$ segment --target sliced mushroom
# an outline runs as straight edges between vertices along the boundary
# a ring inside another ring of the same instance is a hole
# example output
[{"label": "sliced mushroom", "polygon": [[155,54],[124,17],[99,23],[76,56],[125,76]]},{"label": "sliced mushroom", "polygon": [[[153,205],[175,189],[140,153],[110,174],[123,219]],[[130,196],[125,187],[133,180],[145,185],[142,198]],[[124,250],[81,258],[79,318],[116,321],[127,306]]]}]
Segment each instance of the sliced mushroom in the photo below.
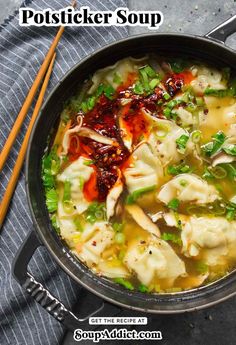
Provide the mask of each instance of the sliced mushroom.
[{"label": "sliced mushroom", "polygon": [[110,190],[107,196],[106,203],[107,214],[107,218],[108,220],[114,215],[117,202],[123,190],[123,183],[121,177],[122,177],[121,172],[122,171],[118,170],[118,176],[117,180],[114,185]]},{"label": "sliced mushroom", "polygon": [[61,154],[64,155],[66,155],[68,152],[69,147],[70,143],[70,135],[74,133],[78,133],[79,129],[80,131],[81,125],[82,124],[79,124],[73,128],[67,130],[64,135],[62,142],[62,150]]},{"label": "sliced mushroom", "polygon": [[218,165],[219,164],[228,163],[232,163],[230,162],[236,161],[236,156],[230,155],[225,154],[227,153],[220,151],[222,152],[220,152],[216,155],[215,155],[213,160],[212,162],[212,166],[214,167]]},{"label": "sliced mushroom", "polygon": [[126,209],[136,222],[139,225],[145,230],[152,234],[153,234],[158,237],[162,236],[161,235],[160,231],[156,224],[155,225],[152,221],[144,212],[138,205],[126,205]]},{"label": "sliced mushroom", "polygon": [[113,146],[117,146],[118,144],[116,140],[108,137],[106,137],[89,128],[85,127],[81,127],[78,132],[79,136],[83,137],[87,137],[101,143]]},{"label": "sliced mushroom", "polygon": [[98,142],[109,145],[113,146],[117,146],[118,145],[117,141],[111,138],[101,135],[95,131],[89,128],[85,127],[81,127],[82,123],[79,123],[78,125],[73,128],[67,130],[64,135],[62,143],[62,155],[66,155],[68,152],[69,147],[70,143],[70,135],[74,133],[76,133],[81,137],[87,137]]}]

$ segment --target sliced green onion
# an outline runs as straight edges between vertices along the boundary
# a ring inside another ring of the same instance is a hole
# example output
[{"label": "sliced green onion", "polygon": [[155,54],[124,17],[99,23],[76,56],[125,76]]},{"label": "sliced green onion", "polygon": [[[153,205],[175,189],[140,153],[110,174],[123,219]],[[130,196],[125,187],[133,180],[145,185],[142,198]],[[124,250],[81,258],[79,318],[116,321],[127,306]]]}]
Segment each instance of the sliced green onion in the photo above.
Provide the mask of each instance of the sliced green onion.
[{"label": "sliced green onion", "polygon": [[63,202],[66,202],[70,200],[71,198],[71,182],[68,180],[66,180],[64,184],[64,191],[63,198]]},{"label": "sliced green onion", "polygon": [[226,216],[227,220],[231,221],[234,220],[234,219],[236,215],[236,208],[232,206],[226,206]]},{"label": "sliced green onion", "polygon": [[74,223],[76,227],[76,229],[77,231],[82,232],[83,230],[83,226],[82,225],[79,217],[77,217],[74,219]]},{"label": "sliced green onion", "polygon": [[106,85],[105,87],[104,85],[104,93],[107,98],[112,99],[112,95],[113,96],[115,92],[114,88],[110,85]]},{"label": "sliced green onion", "polygon": [[209,168],[209,170],[211,174],[212,175],[216,178],[218,179],[222,179],[226,177],[227,175],[227,171],[222,167],[218,165],[217,166]]},{"label": "sliced green onion", "polygon": [[197,106],[204,106],[204,99],[201,97],[196,97],[196,102]]},{"label": "sliced green onion", "polygon": [[208,265],[201,261],[198,261],[196,264],[196,269],[198,273],[204,274],[208,272]]},{"label": "sliced green onion", "polygon": [[169,118],[171,114],[171,109],[169,108],[164,108],[163,113],[167,118]]},{"label": "sliced green onion", "polygon": [[161,239],[166,241],[170,241],[181,246],[182,245],[182,241],[179,235],[174,233],[170,233],[164,232],[165,233],[161,234]]},{"label": "sliced green onion", "polygon": [[94,161],[92,160],[85,160],[83,163],[83,165],[88,166],[95,164],[94,163]]},{"label": "sliced green onion", "polygon": [[149,292],[149,288],[145,285],[144,284],[140,284],[138,287],[138,290],[143,293],[145,293]]},{"label": "sliced green onion", "polygon": [[159,84],[160,80],[156,78],[154,79],[152,79],[149,83],[150,88],[153,89]]},{"label": "sliced green onion", "polygon": [[118,244],[124,244],[125,242],[125,234],[121,232],[117,232],[115,235],[115,242]]},{"label": "sliced green onion", "polygon": [[193,170],[189,167],[190,166],[183,163],[179,165],[171,165],[167,167],[167,172],[170,176],[171,175],[175,176],[182,173],[188,173]]},{"label": "sliced green onion", "polygon": [[100,84],[97,89],[96,94],[97,97],[101,96],[104,90],[104,85],[102,84]]},{"label": "sliced green onion", "polygon": [[134,290],[134,287],[132,283],[127,280],[123,278],[115,278],[114,281],[115,282],[121,285],[127,289],[130,290]]},{"label": "sliced green onion", "polygon": [[122,231],[124,227],[124,223],[119,223],[115,222],[112,226],[115,231],[117,232],[121,232]]},{"label": "sliced green onion", "polygon": [[63,202],[63,208],[66,213],[70,214],[74,212],[74,206],[72,201],[71,200],[67,200]]},{"label": "sliced green onion", "polygon": [[147,75],[152,78],[156,76],[156,72],[155,71],[151,66],[148,65],[144,67],[144,69]]},{"label": "sliced green onion", "polygon": [[145,68],[143,68],[139,70],[142,80],[142,83],[144,88],[146,92],[149,92],[149,81],[148,76],[146,72]]},{"label": "sliced green onion", "polygon": [[168,208],[173,210],[176,211],[177,211],[179,206],[180,202],[177,198],[175,198],[171,200],[167,205]]},{"label": "sliced green onion", "polygon": [[143,94],[144,93],[144,89],[141,83],[138,81],[134,86],[133,91],[134,89],[135,94]]},{"label": "sliced green onion", "polygon": [[151,186],[142,188],[141,188],[135,191],[129,195],[127,197],[126,202],[127,204],[131,204],[135,203],[137,199],[143,195],[145,193],[150,192],[156,189],[156,185]]},{"label": "sliced green onion", "polygon": [[231,155],[236,156],[236,144],[226,144],[228,145],[223,145],[225,146],[221,148],[229,155]]},{"label": "sliced green onion", "polygon": [[81,103],[81,108],[84,113],[86,113],[88,110],[87,104],[85,101]]},{"label": "sliced green onion", "polygon": [[201,146],[201,148],[205,154],[205,155],[209,157],[213,155],[214,154],[219,151],[226,139],[226,135],[221,131],[218,132],[212,136],[213,141]]},{"label": "sliced green onion", "polygon": [[166,100],[168,100],[172,97],[167,93],[168,92],[164,93],[163,98]]},{"label": "sliced green onion", "polygon": [[185,153],[187,143],[189,139],[189,136],[184,134],[182,135],[177,139],[176,140],[177,148],[179,152],[183,154],[184,153]]},{"label": "sliced green onion", "polygon": [[202,132],[200,130],[196,130],[191,133],[191,138],[194,143],[199,143],[202,137]]},{"label": "sliced green onion", "polygon": [[116,72],[115,71],[113,78],[113,82],[118,85],[120,85],[122,82],[121,76]]}]

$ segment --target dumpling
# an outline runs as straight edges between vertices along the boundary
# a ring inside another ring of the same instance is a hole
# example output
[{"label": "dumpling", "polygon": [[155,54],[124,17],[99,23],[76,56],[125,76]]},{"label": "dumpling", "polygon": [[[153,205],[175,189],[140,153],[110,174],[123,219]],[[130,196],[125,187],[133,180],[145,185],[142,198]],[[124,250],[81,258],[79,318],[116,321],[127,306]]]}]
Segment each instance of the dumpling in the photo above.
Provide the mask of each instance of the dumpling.
[{"label": "dumpling", "polygon": [[162,279],[168,279],[170,284],[173,284],[173,281],[180,276],[186,275],[186,271],[184,262],[180,259],[168,243],[162,240],[152,237],[148,244],[140,244],[140,242],[135,241],[128,249],[124,259],[124,262],[130,270],[136,273],[139,280],[144,284],[148,286],[155,278]]},{"label": "dumpling", "polygon": [[181,220],[182,220],[182,228],[181,237],[183,245],[183,253],[187,256],[198,256],[200,253],[209,266],[213,266],[219,264],[224,264],[224,256],[232,256],[236,257],[235,249],[236,241],[236,221],[231,222],[222,217],[210,217],[204,216],[200,217],[192,216]]},{"label": "dumpling", "polygon": [[99,70],[93,75],[92,80],[93,85],[92,86],[89,91],[90,95],[91,94],[96,90],[100,83],[105,81],[115,89],[116,89],[118,85],[116,82],[115,77],[114,79],[115,73],[121,80],[121,81],[125,83],[127,79],[129,74],[138,71],[138,68],[142,66],[143,65],[146,58],[139,59],[131,58],[126,58],[119,61],[115,64],[111,66]]},{"label": "dumpling", "polygon": [[[236,103],[235,98],[231,98],[227,97],[223,98],[208,96],[204,97],[207,109],[209,110],[207,115],[205,116],[203,124],[205,126],[211,128],[212,133],[217,132],[220,128],[224,128],[224,133],[228,136],[235,136],[236,130],[235,131],[236,115]],[[218,121],[214,121],[217,117]]]},{"label": "dumpling", "polygon": [[89,180],[93,172],[93,168],[87,165],[86,164],[87,159],[81,156],[67,167],[62,173],[58,175],[57,180],[60,182],[70,181],[71,185],[71,197],[73,204],[76,208],[77,213],[80,214],[84,212],[89,206],[89,202],[85,198],[83,194],[83,184]]},{"label": "dumpling", "polygon": [[182,128],[178,126],[175,122],[167,120],[154,118],[146,112],[146,116],[153,121],[153,127],[149,137],[148,141],[154,153],[160,160],[163,166],[165,166],[171,163],[177,163],[187,154],[193,149],[193,145],[191,141],[187,142],[186,150],[184,154],[178,153],[176,141],[181,135],[185,135],[189,136],[188,132]]},{"label": "dumpling", "polygon": [[110,246],[113,242],[114,236],[114,232],[112,228],[108,223],[104,222],[98,222],[93,225],[87,224],[81,236],[80,241],[81,245],[80,246],[80,250],[77,250],[76,255],[84,262],[90,267],[94,264],[98,264],[101,259],[101,255],[106,248]]},{"label": "dumpling", "polygon": [[206,88],[208,87],[216,89],[226,89],[226,86],[224,80],[223,82],[222,74],[221,72],[217,70],[212,68],[204,67],[194,66],[192,70],[193,75],[197,77],[190,83],[194,91],[198,94],[203,94]]},{"label": "dumpling", "polygon": [[69,214],[65,212],[63,207],[62,200],[59,199],[57,213],[57,221],[60,228],[60,234],[63,239],[70,241],[77,232],[76,230],[76,226],[73,220],[73,214],[75,214],[75,210],[72,214]]},{"label": "dumpling", "polygon": [[130,272],[128,270],[123,264],[122,262],[116,259],[112,260],[102,261],[100,261],[97,267],[97,271],[102,275],[107,277],[108,278],[127,278],[130,276]]},{"label": "dumpling", "polygon": [[132,193],[137,190],[141,188],[145,188],[154,186],[158,185],[163,175],[163,170],[160,162],[158,158],[154,156],[151,149],[149,145],[145,143],[141,143],[131,156],[131,162],[129,167],[124,170],[124,174],[125,180],[129,193]]},{"label": "dumpling", "polygon": [[192,113],[188,111],[182,107],[178,107],[177,109],[174,109],[175,114],[177,114],[179,119],[179,121],[183,127],[187,127],[193,125],[194,123],[194,119]]},{"label": "dumpling", "polygon": [[157,199],[166,204],[168,204],[172,199],[176,198],[181,201],[186,202],[190,201],[199,204],[213,203],[215,200],[219,198],[219,194],[215,187],[210,185],[205,181],[196,175],[192,174],[180,174],[162,186],[160,190],[157,195]]},{"label": "dumpling", "polygon": [[72,128],[67,130],[64,135],[62,143],[62,150],[61,155],[66,155],[68,152],[69,147],[70,143],[70,138],[71,134],[78,134],[78,136],[83,137],[89,138],[100,143],[106,144],[107,145],[116,146],[118,145],[117,141],[111,138],[102,135],[91,129],[87,127],[81,127],[82,123],[82,120],[81,123],[76,126]]}]

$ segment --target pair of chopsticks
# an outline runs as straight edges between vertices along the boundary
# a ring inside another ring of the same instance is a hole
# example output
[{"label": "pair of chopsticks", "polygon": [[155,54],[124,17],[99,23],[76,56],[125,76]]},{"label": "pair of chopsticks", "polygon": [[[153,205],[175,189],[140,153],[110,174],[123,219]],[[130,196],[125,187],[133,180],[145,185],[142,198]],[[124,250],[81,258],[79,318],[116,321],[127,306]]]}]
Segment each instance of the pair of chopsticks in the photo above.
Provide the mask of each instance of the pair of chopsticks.
[{"label": "pair of chopsticks", "polygon": [[30,90],[20,111],[8,137],[2,150],[0,154],[0,172],[1,172],[20,129],[24,120],[33,101],[36,93],[39,88],[41,81],[44,79],[32,116],[19,152],[10,178],[4,194],[0,204],[0,228],[2,227],[9,205],[17,183],[18,179],[24,160],[30,136],[34,123],[37,117],[41,107],[47,87],[52,71],[56,55],[55,50],[64,30],[64,27],[60,27],[50,47],[42,65],[41,66],[34,82]]}]

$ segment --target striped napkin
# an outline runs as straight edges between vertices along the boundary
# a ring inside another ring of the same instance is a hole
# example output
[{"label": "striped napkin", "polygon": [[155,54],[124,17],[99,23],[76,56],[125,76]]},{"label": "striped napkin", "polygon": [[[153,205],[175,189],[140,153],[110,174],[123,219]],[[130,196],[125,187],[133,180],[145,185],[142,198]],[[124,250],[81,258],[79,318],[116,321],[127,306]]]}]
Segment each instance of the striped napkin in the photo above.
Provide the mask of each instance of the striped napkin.
[{"label": "striped napkin", "polygon": [[[22,172],[0,237],[0,345],[12,344],[51,345],[59,343],[63,333],[63,327],[56,321],[33,300],[18,284],[11,275],[11,264],[20,245],[32,227],[32,223],[26,199],[24,173]],[[29,89],[32,84],[58,28],[40,27],[19,27],[17,12],[0,26],[0,149],[1,149],[14,122]],[[92,52],[104,45],[123,38],[128,35],[127,28],[121,27],[67,27],[60,41],[57,51],[57,56],[52,77],[48,89],[47,93],[73,65]],[[31,261],[30,269],[37,279],[45,284],[54,295],[58,297],[70,308],[79,296],[79,288],[55,263],[44,248],[39,248]],[[3,171],[0,175],[0,190],[1,196],[8,181],[33,109],[31,109],[9,157]],[[114,10],[118,7],[127,7],[127,0],[79,0],[79,6],[89,6],[93,10]],[[24,2],[23,6],[31,7],[37,10],[51,8],[56,10],[70,5],[70,0],[37,0]]]}]

